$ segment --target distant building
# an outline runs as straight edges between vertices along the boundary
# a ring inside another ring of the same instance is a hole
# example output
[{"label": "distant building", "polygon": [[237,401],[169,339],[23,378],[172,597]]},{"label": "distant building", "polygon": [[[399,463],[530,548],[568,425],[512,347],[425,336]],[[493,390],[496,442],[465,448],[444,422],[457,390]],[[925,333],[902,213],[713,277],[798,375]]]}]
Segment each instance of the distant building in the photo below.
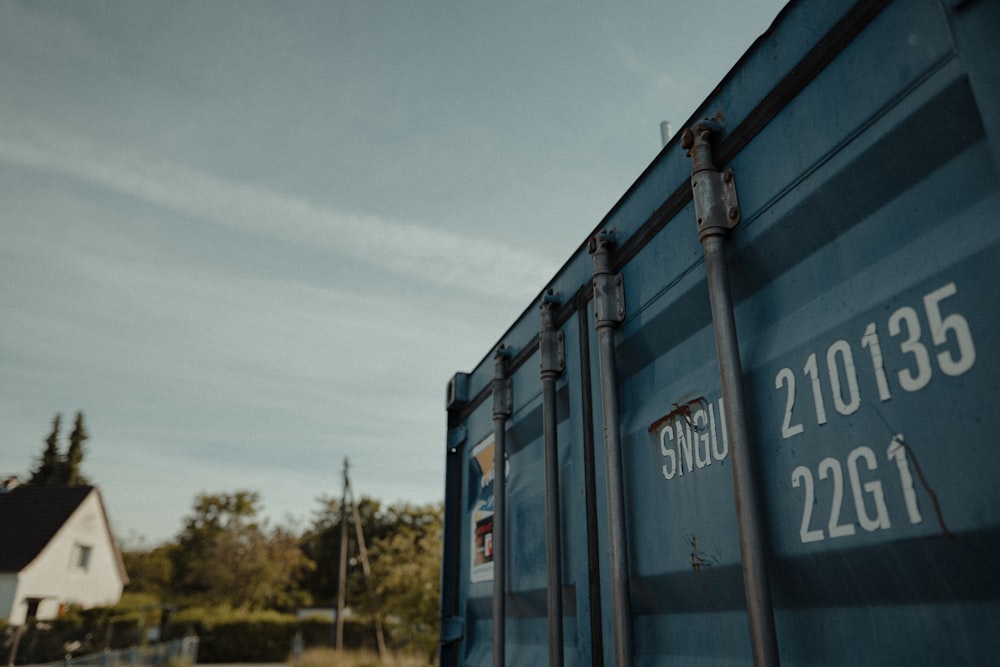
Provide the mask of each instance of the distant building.
[{"label": "distant building", "polygon": [[119,601],[127,578],[120,550],[110,528],[105,508],[99,490],[93,486],[55,487],[14,486],[0,490],[0,616],[12,625],[22,625],[28,618],[49,619],[57,617],[70,605],[88,607],[110,605]]},{"label": "distant building", "polygon": [[[331,622],[335,621],[336,617],[336,608],[322,607],[324,608],[300,608],[296,610],[296,616],[299,620],[316,619]],[[349,610],[345,610],[345,617],[349,616]]]}]

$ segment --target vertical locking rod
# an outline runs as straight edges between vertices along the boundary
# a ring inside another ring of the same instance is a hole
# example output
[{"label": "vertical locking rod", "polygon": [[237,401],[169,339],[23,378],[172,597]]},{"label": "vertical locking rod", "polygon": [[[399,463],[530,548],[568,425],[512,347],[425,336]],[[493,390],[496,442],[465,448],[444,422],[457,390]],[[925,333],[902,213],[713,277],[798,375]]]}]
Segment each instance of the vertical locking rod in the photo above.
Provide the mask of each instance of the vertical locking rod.
[{"label": "vertical locking rod", "polygon": [[739,223],[740,213],[732,170],[719,173],[712,157],[711,134],[722,129],[720,121],[712,120],[700,123],[685,131],[682,143],[692,160],[692,189],[701,243],[703,247],[728,434],[741,557],[754,663],[759,667],[780,665],[770,591],[766,567],[765,543],[759,509],[759,497],[750,461],[749,446],[749,430],[746,413],[740,356],[724,243],[727,233]]},{"label": "vertical locking rod", "polygon": [[618,324],[623,321],[625,313],[624,291],[621,276],[611,273],[611,263],[614,238],[612,232],[601,232],[590,240],[589,249],[594,259],[593,287],[598,339],[606,472],[606,482],[611,550],[612,602],[615,631],[616,667],[631,667],[633,662],[632,627],[629,581],[620,430],[618,385],[615,352],[614,332]]},{"label": "vertical locking rod", "polygon": [[543,393],[543,425],[545,485],[548,629],[549,667],[562,667],[563,661],[561,534],[560,529],[560,500],[559,481],[557,391],[556,382],[565,367],[562,332],[554,326],[554,311],[559,303],[551,291],[544,298],[541,307],[541,324],[539,336],[540,370]]},{"label": "vertical locking rod", "polygon": [[581,291],[576,298],[576,310],[580,376],[581,382],[581,415],[584,421],[582,436],[582,448],[585,507],[588,587],[587,588],[591,657],[591,667],[604,667],[604,646],[600,562],[600,549],[598,533],[598,510],[593,409],[590,333],[588,313],[589,297]]},{"label": "vertical locking rod", "polygon": [[492,620],[493,632],[493,667],[505,667],[506,570],[506,440],[506,423],[512,413],[511,389],[507,374],[507,359],[510,351],[502,344],[498,347],[495,357],[494,377],[492,386],[493,400],[494,446],[494,506],[493,529],[493,567],[494,571],[493,590]]}]

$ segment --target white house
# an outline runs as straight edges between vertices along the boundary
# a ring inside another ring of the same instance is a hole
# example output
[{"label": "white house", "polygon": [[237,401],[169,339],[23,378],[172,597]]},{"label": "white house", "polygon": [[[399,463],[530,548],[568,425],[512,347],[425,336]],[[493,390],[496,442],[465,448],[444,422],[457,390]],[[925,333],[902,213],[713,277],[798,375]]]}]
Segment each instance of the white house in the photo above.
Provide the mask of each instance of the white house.
[{"label": "white house", "polygon": [[120,550],[112,533],[99,489],[90,486],[72,487],[49,487],[20,486],[0,492],[0,618],[6,618],[11,625],[22,625],[27,618],[49,619],[57,617],[70,605],[86,607],[109,605],[119,602],[127,578]]}]

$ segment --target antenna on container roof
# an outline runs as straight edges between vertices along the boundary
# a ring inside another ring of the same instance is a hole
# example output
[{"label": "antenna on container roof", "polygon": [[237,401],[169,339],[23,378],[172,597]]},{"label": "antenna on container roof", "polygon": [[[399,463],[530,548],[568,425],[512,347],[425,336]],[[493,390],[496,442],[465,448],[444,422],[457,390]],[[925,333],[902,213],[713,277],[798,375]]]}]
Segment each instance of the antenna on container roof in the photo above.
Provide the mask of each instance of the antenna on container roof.
[{"label": "antenna on container roof", "polygon": [[660,123],[661,143],[662,141],[661,147],[665,147],[671,138],[673,133],[670,121],[663,121]]}]

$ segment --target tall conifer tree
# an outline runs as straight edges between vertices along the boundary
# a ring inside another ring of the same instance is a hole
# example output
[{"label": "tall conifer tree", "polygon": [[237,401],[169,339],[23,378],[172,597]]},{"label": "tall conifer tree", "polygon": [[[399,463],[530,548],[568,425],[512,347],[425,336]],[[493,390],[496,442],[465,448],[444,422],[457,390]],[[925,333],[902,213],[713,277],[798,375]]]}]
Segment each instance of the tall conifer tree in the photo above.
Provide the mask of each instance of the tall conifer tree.
[{"label": "tall conifer tree", "polygon": [[84,422],[83,412],[77,412],[74,428],[69,437],[69,445],[65,456],[59,452],[59,439],[61,424],[61,415],[57,414],[53,421],[52,431],[45,441],[46,446],[38,466],[31,474],[28,484],[36,486],[84,486],[90,483],[82,474],[81,466],[85,453],[84,444],[89,438]]},{"label": "tall conifer tree", "polygon": [[61,423],[61,415],[57,414],[54,419],[52,431],[45,441],[46,445],[39,467],[33,472],[28,484],[42,486],[56,485],[60,483],[62,458],[58,450],[58,440]]},{"label": "tall conifer tree", "polygon": [[70,486],[78,486],[87,485],[88,481],[83,476],[80,469],[84,454],[83,444],[89,439],[84,423],[83,412],[77,412],[74,428],[69,437],[70,442],[65,461],[65,485]]}]

